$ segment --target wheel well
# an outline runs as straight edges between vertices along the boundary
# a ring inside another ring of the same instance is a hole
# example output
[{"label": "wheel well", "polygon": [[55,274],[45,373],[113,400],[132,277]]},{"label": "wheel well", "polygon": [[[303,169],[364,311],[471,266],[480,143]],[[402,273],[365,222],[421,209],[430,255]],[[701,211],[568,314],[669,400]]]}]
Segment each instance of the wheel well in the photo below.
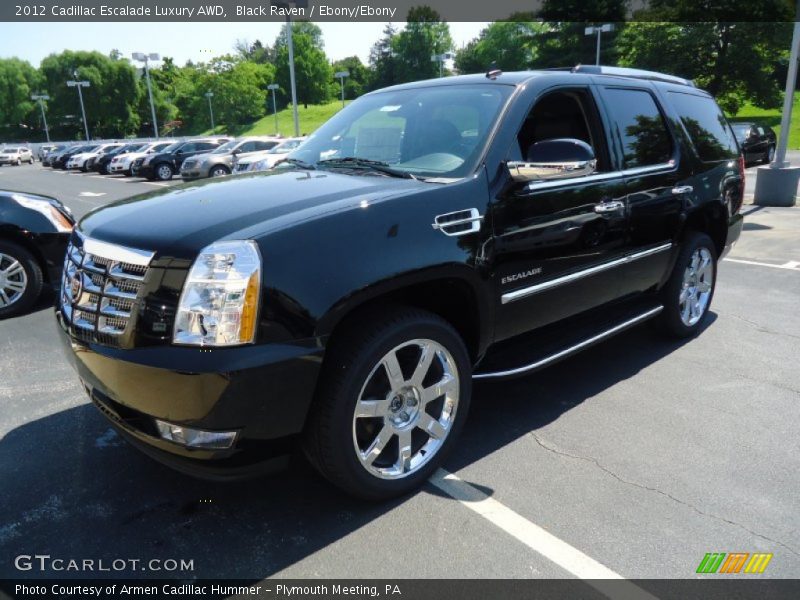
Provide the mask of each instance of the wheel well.
[{"label": "wheel well", "polygon": [[336,324],[331,333],[331,339],[335,339],[338,333],[351,326],[357,327],[361,317],[366,311],[370,312],[384,310],[393,306],[406,306],[418,308],[435,314],[447,321],[461,336],[473,362],[477,360],[479,352],[481,331],[481,319],[476,296],[469,283],[458,279],[441,279],[411,285],[370,299],[351,308],[345,316]]},{"label": "wheel well", "polygon": [[721,206],[715,205],[693,212],[688,218],[685,225],[685,231],[696,231],[706,233],[711,238],[714,243],[717,255],[720,256],[724,248],[727,237],[727,228],[725,212]]},{"label": "wheel well", "polygon": [[43,279],[46,283],[50,283],[49,272],[47,268],[46,262],[38,247],[23,235],[12,231],[5,231],[0,234],[0,240],[5,240],[9,242],[14,243],[26,249],[36,260],[42,272]]}]

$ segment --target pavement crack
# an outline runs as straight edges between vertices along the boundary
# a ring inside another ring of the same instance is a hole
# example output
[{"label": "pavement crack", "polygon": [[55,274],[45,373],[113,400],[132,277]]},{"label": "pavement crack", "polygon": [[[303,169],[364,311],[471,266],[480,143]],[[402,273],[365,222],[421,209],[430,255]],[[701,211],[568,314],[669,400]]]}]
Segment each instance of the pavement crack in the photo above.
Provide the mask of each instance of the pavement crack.
[{"label": "pavement crack", "polygon": [[547,444],[533,432],[528,433],[541,448],[556,455],[592,463],[599,469],[621,483],[647,491],[656,493],[667,498],[672,501],[686,507],[704,517],[714,519],[739,528],[752,535],[774,544],[781,546],[796,556],[800,557],[800,552],[782,542],[752,530],[740,523],[715,514],[704,511],[693,504],[680,499],[665,491],[633,481],[624,478],[602,464],[596,459],[592,457],[568,453]]},{"label": "pavement crack", "polygon": [[773,335],[787,337],[795,339],[800,339],[800,336],[780,331],[771,330],[756,322],[741,316],[731,313],[727,315],[750,325],[754,327],[757,331]]}]

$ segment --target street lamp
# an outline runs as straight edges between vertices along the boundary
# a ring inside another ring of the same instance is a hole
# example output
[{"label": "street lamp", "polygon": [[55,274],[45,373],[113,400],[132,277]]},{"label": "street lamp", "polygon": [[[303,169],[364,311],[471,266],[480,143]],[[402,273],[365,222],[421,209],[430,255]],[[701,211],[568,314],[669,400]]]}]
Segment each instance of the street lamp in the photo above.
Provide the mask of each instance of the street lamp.
[{"label": "street lamp", "polygon": [[212,134],[215,127],[214,120],[213,110],[212,105],[212,97],[214,96],[213,92],[209,91],[204,94],[208,101],[208,105],[209,109]]},{"label": "street lamp", "polygon": [[600,66],[601,33],[614,31],[614,25],[610,23],[606,23],[598,26],[585,27],[585,35],[597,35],[596,50],[596,65]]},{"label": "street lamp", "polygon": [[39,94],[37,95],[32,95],[31,99],[38,102],[40,106],[44,127],[46,135],[46,139],[48,143],[50,142],[49,131],[46,119],[44,106],[44,102],[50,99],[49,95],[43,94]]},{"label": "street lamp", "polygon": [[293,108],[294,129],[296,138],[300,136],[295,74],[294,55],[292,33],[291,8],[308,8],[308,0],[270,0],[271,6],[282,9],[286,9],[287,39],[287,43],[289,58],[290,83]]},{"label": "street lamp", "polygon": [[144,62],[146,76],[146,80],[149,98],[151,108],[151,112],[155,138],[159,139],[158,129],[151,85],[149,70],[149,60],[157,61],[161,59],[158,53],[148,53],[135,52],[131,54],[134,61]]},{"label": "street lamp", "polygon": [[344,79],[350,76],[349,71],[345,70],[334,73],[334,77],[340,79],[341,87],[341,93],[342,107],[344,108],[345,104],[344,87]]},{"label": "street lamp", "polygon": [[441,78],[443,75],[443,65],[444,61],[448,60],[452,60],[454,57],[453,53],[449,52],[447,52],[440,54],[435,54],[431,56],[431,62],[439,62],[439,77]]},{"label": "street lamp", "polygon": [[280,89],[280,86],[277,84],[271,84],[266,87],[272,92],[273,104],[273,108],[275,123],[275,133],[279,135],[278,120],[277,114],[276,95],[276,90]]},{"label": "street lamp", "polygon": [[[84,104],[81,89],[84,87],[90,87],[90,82],[88,81],[70,80],[65,83],[69,87],[77,87],[83,120],[85,130],[86,140],[89,141],[90,139]],[[78,74],[77,70],[73,72],[76,79]]]}]

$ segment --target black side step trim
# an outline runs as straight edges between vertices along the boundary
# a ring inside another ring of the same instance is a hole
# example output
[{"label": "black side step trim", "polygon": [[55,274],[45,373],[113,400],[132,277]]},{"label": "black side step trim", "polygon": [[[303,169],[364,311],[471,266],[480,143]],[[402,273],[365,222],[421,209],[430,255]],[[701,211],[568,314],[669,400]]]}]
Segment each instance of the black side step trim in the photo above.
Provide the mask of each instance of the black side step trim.
[{"label": "black side step trim", "polygon": [[663,309],[663,305],[658,305],[634,317],[628,319],[595,335],[553,354],[544,357],[533,363],[512,369],[500,371],[479,373],[473,374],[473,379],[486,379],[512,377],[524,374],[538,370],[602,341],[612,336],[647,320],[659,314]]}]

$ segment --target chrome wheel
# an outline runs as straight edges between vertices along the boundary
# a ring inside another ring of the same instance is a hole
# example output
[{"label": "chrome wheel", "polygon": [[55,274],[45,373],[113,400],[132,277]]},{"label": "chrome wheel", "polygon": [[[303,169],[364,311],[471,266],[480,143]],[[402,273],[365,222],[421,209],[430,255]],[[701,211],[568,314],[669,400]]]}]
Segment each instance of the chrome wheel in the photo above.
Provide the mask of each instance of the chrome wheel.
[{"label": "chrome wheel", "polygon": [[6,254],[0,253],[0,308],[5,308],[14,304],[23,296],[27,288],[28,282],[27,275],[21,263],[14,257]]},{"label": "chrome wheel", "polygon": [[694,326],[704,315],[708,306],[714,283],[714,267],[712,254],[706,247],[700,247],[694,251],[684,272],[682,285],[679,298],[679,304],[680,316],[683,324],[689,327]]},{"label": "chrome wheel", "polygon": [[353,442],[359,462],[372,475],[382,479],[400,479],[418,471],[440,450],[454,423],[459,400],[459,375],[455,360],[448,350],[434,340],[416,339],[400,345],[388,352],[371,371],[359,394],[353,417]]},{"label": "chrome wheel", "polygon": [[170,166],[165,164],[163,164],[158,167],[157,174],[159,179],[164,180],[168,180],[173,176],[172,170]]},{"label": "chrome wheel", "polygon": [[768,149],[766,160],[767,163],[771,163],[774,159],[775,153],[775,148],[771,146]]}]

